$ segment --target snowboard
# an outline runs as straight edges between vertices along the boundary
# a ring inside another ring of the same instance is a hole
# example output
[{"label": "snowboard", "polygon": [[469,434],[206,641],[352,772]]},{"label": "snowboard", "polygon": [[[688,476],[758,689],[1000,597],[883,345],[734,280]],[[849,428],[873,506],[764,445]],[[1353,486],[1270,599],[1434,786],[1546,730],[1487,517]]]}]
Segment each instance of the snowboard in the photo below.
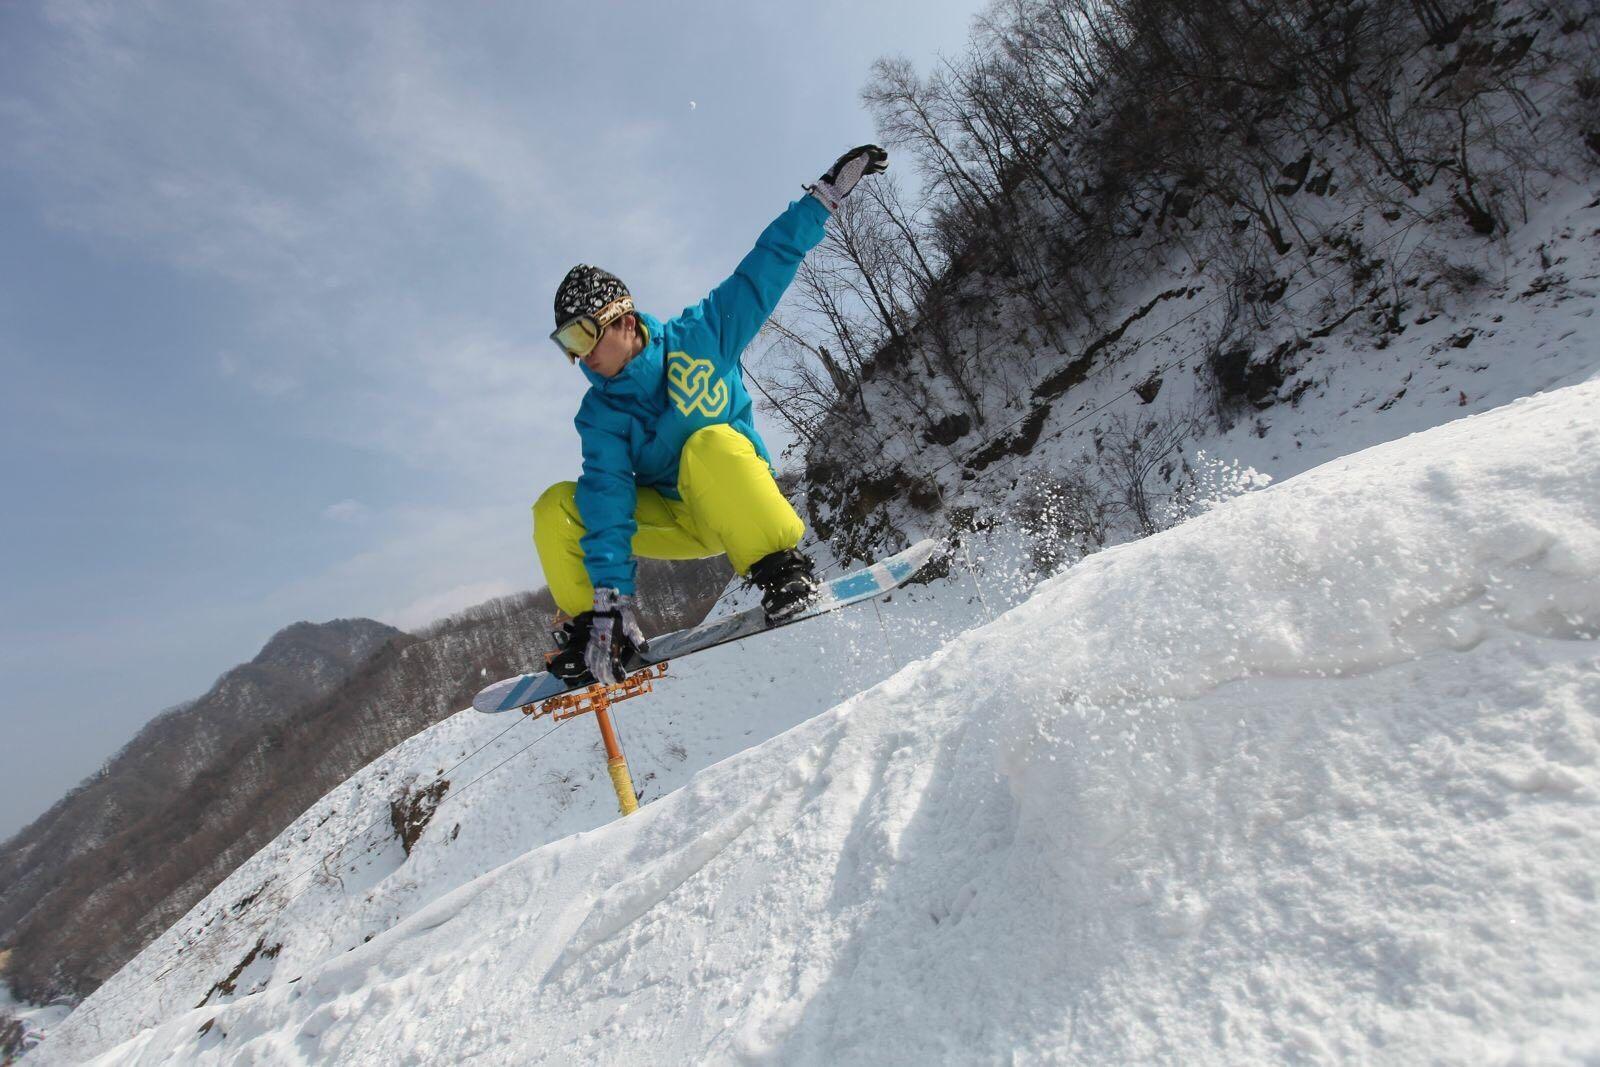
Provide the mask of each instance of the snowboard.
[{"label": "snowboard", "polygon": [[[645,648],[632,655],[625,665],[629,674],[651,666],[799,622],[889,593],[905,583],[932,558],[939,544],[935,539],[926,539],[894,555],[847,574],[822,582],[818,598],[800,613],[777,622],[768,622],[760,605],[651,639]],[[485,688],[474,697],[473,707],[480,712],[495,713],[518,709],[595,683],[566,681],[545,671],[504,679]]]}]

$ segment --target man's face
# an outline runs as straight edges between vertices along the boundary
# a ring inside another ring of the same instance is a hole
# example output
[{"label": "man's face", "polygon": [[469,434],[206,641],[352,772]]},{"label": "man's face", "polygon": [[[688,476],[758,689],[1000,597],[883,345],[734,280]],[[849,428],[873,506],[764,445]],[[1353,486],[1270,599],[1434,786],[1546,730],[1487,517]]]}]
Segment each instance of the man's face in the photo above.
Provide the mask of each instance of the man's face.
[{"label": "man's face", "polygon": [[604,378],[612,378],[621,370],[635,353],[637,331],[636,316],[630,312],[607,327],[595,347],[582,361],[592,371]]}]

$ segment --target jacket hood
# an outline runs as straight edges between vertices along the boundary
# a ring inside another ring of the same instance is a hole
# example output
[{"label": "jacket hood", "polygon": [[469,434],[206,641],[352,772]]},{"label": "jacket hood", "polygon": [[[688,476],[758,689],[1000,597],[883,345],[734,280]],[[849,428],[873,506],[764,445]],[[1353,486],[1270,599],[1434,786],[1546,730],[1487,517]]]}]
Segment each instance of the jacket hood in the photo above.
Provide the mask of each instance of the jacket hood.
[{"label": "jacket hood", "polygon": [[612,378],[602,377],[580,361],[578,365],[592,387],[608,397],[642,399],[654,396],[662,391],[664,376],[664,348],[662,323],[655,317],[643,312],[635,312],[645,331],[646,338],[644,348]]}]

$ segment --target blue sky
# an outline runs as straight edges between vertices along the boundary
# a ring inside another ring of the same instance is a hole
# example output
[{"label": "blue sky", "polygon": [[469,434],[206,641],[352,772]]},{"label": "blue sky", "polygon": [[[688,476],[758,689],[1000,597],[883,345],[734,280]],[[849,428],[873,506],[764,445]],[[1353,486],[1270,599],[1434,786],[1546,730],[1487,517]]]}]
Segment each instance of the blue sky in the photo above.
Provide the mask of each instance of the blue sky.
[{"label": "blue sky", "polygon": [[0,694],[0,836],[19,830],[166,706],[196,696],[288,622],[361,615],[412,628],[458,607],[540,583],[529,536],[528,505],[547,483],[576,475],[579,454],[570,420],[583,386],[547,342],[554,286],[574,261],[595,262],[623,276],[646,309],[668,315],[697,299],[732,268],[764,224],[845,148],[876,137],[857,95],[875,57],[900,52],[922,67],[963,45],[979,0],[813,0],[807,3],[71,3],[0,3]]}]

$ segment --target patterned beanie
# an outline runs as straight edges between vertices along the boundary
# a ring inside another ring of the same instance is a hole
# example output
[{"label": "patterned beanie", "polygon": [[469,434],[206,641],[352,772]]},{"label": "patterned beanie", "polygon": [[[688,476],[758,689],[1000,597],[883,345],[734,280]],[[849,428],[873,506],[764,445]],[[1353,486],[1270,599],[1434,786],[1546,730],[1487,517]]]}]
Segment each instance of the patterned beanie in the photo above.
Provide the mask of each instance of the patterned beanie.
[{"label": "patterned beanie", "polygon": [[626,287],[617,277],[599,268],[585,264],[579,264],[570,270],[558,287],[554,303],[555,323],[557,327],[578,316],[586,314],[593,315],[614,301],[630,295]]}]

